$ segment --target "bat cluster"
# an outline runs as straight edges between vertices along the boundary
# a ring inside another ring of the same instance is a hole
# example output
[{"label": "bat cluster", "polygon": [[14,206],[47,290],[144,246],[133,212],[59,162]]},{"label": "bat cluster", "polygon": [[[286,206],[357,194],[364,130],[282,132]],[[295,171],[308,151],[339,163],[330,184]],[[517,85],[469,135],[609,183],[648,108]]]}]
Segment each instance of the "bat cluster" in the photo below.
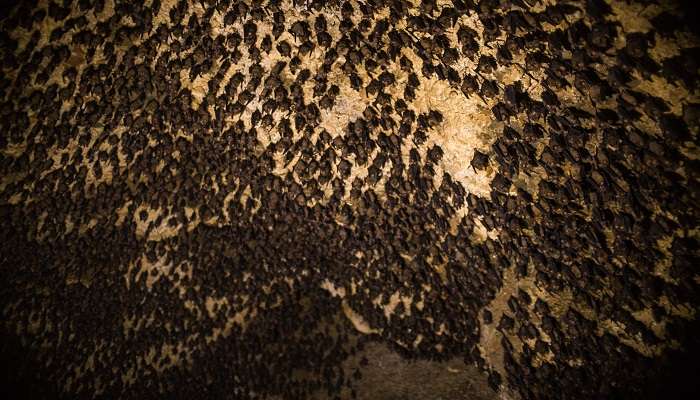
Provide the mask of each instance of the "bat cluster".
[{"label": "bat cluster", "polygon": [[[457,0],[452,2],[389,0],[343,1],[34,0],[19,3],[0,22],[0,239],[2,336],[22,343],[20,353],[49,391],[66,398],[356,398],[364,366],[344,363],[369,341],[384,341],[406,357],[441,361],[459,357],[482,368],[494,390],[508,390],[524,399],[634,397],[664,366],[663,357],[693,340],[698,289],[698,150],[698,43],[681,11],[652,0],[640,2],[652,12],[646,30],[628,31],[615,12],[623,1]],[[427,112],[414,105],[427,81],[445,81],[458,95],[480,101],[499,128],[489,148],[475,149],[472,158],[460,160],[465,170],[491,175],[488,196],[473,193],[442,167],[448,151],[433,141],[448,117],[439,103]],[[362,98],[357,116],[331,133],[323,121],[351,99]],[[498,349],[483,348],[483,331],[496,331]],[[370,331],[357,332],[346,311],[359,315]],[[522,78],[512,82],[502,79],[505,71],[518,71]],[[480,228],[490,233],[477,240]]]}]

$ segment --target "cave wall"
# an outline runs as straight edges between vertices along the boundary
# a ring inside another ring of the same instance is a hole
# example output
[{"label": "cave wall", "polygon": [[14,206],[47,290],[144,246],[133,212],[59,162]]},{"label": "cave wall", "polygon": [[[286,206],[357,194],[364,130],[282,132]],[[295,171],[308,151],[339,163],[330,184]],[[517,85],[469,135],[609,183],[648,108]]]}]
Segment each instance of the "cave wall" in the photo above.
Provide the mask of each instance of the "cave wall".
[{"label": "cave wall", "polygon": [[379,342],[407,360],[477,368],[500,398],[598,398],[652,396],[662,387],[684,390],[681,364],[696,347],[698,282],[698,41],[688,9],[675,2],[493,0],[429,1],[146,1],[83,0],[74,2],[27,1],[8,9],[0,24],[0,268],[4,380],[41,398],[67,397],[347,398],[368,385],[360,376],[382,357],[351,366],[347,361]]}]

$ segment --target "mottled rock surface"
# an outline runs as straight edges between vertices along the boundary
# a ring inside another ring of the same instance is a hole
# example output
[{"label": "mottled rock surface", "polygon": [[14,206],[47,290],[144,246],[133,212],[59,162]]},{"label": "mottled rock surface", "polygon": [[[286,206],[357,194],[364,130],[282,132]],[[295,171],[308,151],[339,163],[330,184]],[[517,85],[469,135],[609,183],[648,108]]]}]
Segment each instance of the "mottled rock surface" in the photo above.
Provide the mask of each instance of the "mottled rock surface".
[{"label": "mottled rock surface", "polygon": [[690,389],[694,382],[681,362],[697,361],[698,247],[700,92],[698,88],[700,49],[694,19],[682,3],[659,0],[533,0],[199,1],[33,0],[3,10],[0,31],[0,329],[4,390],[21,389],[30,398],[173,398],[552,399],[656,397]]}]

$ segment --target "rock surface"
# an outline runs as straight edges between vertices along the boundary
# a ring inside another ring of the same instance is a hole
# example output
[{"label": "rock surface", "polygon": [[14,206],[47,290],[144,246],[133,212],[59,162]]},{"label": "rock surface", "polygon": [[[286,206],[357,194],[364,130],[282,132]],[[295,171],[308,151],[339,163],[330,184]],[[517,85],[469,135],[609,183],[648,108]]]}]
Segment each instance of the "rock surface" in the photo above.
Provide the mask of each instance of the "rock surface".
[{"label": "rock surface", "polygon": [[698,87],[700,48],[689,10],[674,2],[606,0],[394,0],[340,1],[34,0],[4,10],[0,24],[0,327],[5,388],[22,389],[31,398],[299,398],[552,399],[652,397],[690,388],[680,361],[692,358],[698,343],[698,245],[700,93]]}]

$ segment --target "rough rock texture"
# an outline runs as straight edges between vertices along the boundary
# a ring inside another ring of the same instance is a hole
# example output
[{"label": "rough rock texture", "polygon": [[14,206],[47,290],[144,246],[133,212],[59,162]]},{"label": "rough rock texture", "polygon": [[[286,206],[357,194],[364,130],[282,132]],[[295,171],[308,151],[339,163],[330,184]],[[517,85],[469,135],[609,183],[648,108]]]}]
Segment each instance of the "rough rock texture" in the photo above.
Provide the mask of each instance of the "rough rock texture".
[{"label": "rough rock texture", "polygon": [[[463,380],[479,382],[478,366],[501,399],[638,398],[685,388],[679,362],[697,348],[699,166],[698,38],[691,28],[696,22],[680,5],[668,1],[436,0],[298,1],[81,0],[77,1],[28,1],[6,10],[0,24],[0,326],[5,387],[25,390],[34,398],[393,398],[415,395],[417,391],[382,392],[382,367],[396,356],[377,350],[371,358],[358,356],[378,341],[429,369],[424,375],[396,374],[440,384],[448,367],[471,372]],[[432,398],[451,398],[460,385],[445,379]],[[494,398],[489,388],[474,389],[472,398]]]}]

